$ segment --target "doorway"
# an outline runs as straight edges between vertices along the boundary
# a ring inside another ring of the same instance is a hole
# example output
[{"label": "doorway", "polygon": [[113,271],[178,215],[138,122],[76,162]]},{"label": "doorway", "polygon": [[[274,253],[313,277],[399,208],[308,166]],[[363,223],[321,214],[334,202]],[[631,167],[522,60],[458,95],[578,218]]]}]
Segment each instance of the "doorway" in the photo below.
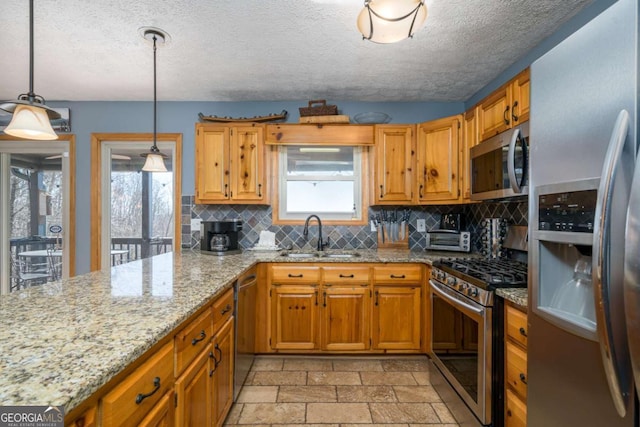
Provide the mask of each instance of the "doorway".
[{"label": "doorway", "polygon": [[21,140],[0,135],[0,293],[5,294],[18,290],[73,276],[75,268],[75,135],[61,135],[57,141],[39,141]]},{"label": "doorway", "polygon": [[91,271],[175,250],[180,247],[181,148],[182,134],[157,134],[157,147],[169,157],[165,161],[168,173],[151,173],[140,171],[145,159],[139,155],[147,151],[152,143],[153,134],[92,134],[92,169],[91,230],[92,234],[91,261]]}]

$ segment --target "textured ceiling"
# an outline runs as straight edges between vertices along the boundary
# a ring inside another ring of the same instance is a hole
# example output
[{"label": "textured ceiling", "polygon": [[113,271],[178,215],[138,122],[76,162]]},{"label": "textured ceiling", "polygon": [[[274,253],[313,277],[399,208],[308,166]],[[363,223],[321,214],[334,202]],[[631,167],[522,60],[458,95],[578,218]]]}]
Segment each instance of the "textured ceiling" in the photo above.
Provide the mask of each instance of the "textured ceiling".
[{"label": "textured ceiling", "polygon": [[[355,26],[356,18],[363,5],[362,0],[52,0],[35,0],[35,92],[49,100],[152,100],[152,47],[137,32],[143,26],[159,27],[171,35],[170,43],[158,49],[158,99],[181,101],[266,101],[316,99],[363,101],[465,101],[593,0],[427,0],[428,14],[426,25],[411,39],[387,46],[363,41]],[[24,0],[0,0],[0,57],[3,63],[0,84],[0,100],[15,99],[17,95],[28,91],[28,2]]]}]

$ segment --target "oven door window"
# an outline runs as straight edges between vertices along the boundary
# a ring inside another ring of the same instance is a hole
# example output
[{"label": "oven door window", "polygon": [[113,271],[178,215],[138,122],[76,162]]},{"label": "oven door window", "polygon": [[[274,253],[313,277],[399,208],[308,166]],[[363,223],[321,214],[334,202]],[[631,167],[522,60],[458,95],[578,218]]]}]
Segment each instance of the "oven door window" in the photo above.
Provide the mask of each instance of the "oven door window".
[{"label": "oven door window", "polygon": [[440,360],[473,400],[478,404],[478,374],[479,366],[478,335],[479,323],[433,293],[433,334],[432,341],[433,351]]}]

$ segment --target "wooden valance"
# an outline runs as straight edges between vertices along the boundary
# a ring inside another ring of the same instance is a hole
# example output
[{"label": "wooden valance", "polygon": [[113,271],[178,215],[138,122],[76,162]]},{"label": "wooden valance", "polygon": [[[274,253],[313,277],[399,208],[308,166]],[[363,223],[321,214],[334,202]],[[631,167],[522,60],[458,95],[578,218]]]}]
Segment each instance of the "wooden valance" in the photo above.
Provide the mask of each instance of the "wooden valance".
[{"label": "wooden valance", "polygon": [[270,145],[332,145],[359,146],[374,145],[374,125],[368,125],[334,124],[330,125],[320,124],[270,124],[265,126],[265,144]]}]

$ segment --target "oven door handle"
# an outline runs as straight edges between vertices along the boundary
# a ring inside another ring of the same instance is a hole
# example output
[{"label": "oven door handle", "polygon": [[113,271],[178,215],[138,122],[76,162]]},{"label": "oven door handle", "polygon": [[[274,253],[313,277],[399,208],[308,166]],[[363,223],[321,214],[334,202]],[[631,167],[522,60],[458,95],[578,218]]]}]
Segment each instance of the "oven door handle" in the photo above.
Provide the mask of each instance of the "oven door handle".
[{"label": "oven door handle", "polygon": [[442,285],[430,279],[431,289],[436,292],[439,296],[453,304],[460,305],[473,312],[479,315],[483,315],[484,308],[478,308],[466,302],[452,296],[448,294],[442,289]]}]

